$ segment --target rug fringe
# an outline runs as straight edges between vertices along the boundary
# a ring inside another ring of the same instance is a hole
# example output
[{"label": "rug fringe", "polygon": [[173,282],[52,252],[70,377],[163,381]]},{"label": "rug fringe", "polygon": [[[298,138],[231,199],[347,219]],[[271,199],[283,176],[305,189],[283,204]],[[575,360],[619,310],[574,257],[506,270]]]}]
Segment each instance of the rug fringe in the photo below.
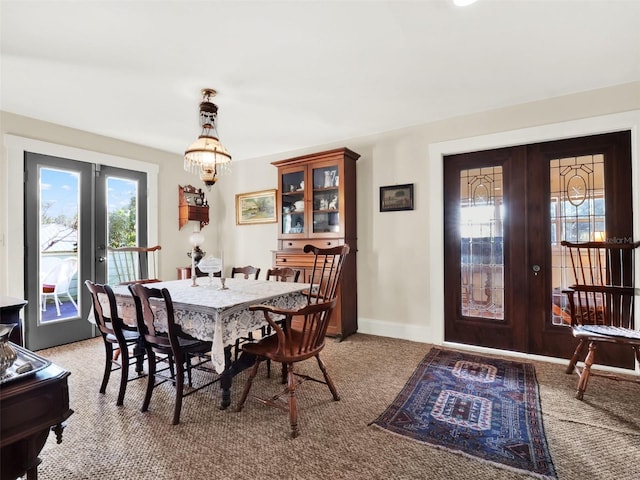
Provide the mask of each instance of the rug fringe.
[{"label": "rug fringe", "polygon": [[496,467],[503,470],[507,470],[516,473],[524,474],[541,480],[557,480],[557,476],[551,476],[513,467],[477,457],[466,453],[460,450],[452,449],[444,446],[418,440],[387,429],[375,423],[375,421],[368,424],[400,438],[401,438],[434,448],[440,450],[460,455],[466,458]]}]

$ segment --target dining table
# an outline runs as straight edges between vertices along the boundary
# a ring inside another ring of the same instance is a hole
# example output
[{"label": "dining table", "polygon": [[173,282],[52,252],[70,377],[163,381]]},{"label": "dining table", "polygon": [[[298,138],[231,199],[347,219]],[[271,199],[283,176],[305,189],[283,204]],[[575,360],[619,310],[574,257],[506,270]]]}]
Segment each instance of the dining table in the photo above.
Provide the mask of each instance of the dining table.
[{"label": "dining table", "polygon": [[[167,289],[173,301],[175,321],[186,334],[198,339],[212,342],[211,361],[216,372],[221,375],[220,383],[222,391],[221,410],[230,406],[232,380],[235,375],[250,365],[244,358],[232,355],[232,350],[236,345],[236,340],[246,338],[267,324],[262,312],[252,312],[248,307],[258,304],[264,304],[281,308],[295,310],[307,304],[307,298],[303,291],[309,289],[309,284],[233,278],[224,279],[224,289],[220,278],[197,277],[195,282],[191,279],[156,282],[144,285],[151,288]],[[115,296],[120,317],[128,324],[136,324],[136,313],[132,295],[126,285],[117,285],[112,287]],[[167,320],[165,308],[161,306],[161,302],[151,299],[151,306],[156,312],[156,326],[162,331],[166,331]]]}]

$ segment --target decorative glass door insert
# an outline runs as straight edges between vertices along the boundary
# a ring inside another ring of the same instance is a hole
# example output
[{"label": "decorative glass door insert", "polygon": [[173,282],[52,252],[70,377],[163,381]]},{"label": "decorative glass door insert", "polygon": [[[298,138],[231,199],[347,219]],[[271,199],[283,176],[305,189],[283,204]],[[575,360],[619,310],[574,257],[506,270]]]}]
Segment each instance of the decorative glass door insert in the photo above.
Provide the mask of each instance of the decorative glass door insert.
[{"label": "decorative glass door insert", "polygon": [[464,170],[460,171],[460,231],[461,253],[461,307],[463,316],[500,320],[504,320],[504,273],[503,250],[503,219],[504,215],[503,200],[502,166],[493,166],[484,168]]},{"label": "decorative glass door insert", "polygon": [[554,159],[550,160],[550,210],[553,290],[552,295],[552,324],[569,326],[570,318],[566,296],[561,292],[575,281],[569,263],[568,254],[560,244],[564,240],[572,242],[606,241],[605,208],[605,193],[604,154],[589,155]]}]

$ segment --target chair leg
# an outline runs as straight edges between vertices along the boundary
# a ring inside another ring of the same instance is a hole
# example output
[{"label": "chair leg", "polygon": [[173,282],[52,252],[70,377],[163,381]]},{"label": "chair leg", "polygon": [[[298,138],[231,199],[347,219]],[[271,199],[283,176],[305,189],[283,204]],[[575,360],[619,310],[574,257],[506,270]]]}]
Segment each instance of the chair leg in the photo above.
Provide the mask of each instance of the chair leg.
[{"label": "chair leg", "polygon": [[141,409],[141,412],[146,412],[148,409],[152,395],[155,384],[156,362],[156,357],[154,352],[150,349],[147,350],[148,366],[148,378],[147,387],[145,395]]},{"label": "chair leg", "polygon": [[331,391],[334,401],[339,401],[340,399],[334,384],[327,371],[326,366],[317,353],[316,357],[319,367],[323,374],[327,385]]},{"label": "chair leg", "polygon": [[581,373],[575,398],[579,400],[582,400],[588,384],[590,373],[590,369],[594,361],[596,346],[596,342],[590,342],[589,347],[589,352],[585,360],[585,365]]},{"label": "chair leg", "polygon": [[257,374],[259,366],[262,360],[261,358],[256,358],[255,362],[252,368],[249,376],[245,384],[241,397],[237,406],[235,410],[237,413],[241,411],[245,403],[251,388],[253,380]]},{"label": "chair leg", "polygon": [[129,365],[129,354],[128,349],[126,343],[123,348],[121,345],[120,349],[122,358],[121,361],[121,376],[120,383],[119,392],[116,405],[119,406],[123,405],[123,402],[125,394],[128,381]]},{"label": "chair leg", "polygon": [[172,422],[173,426],[179,424],[183,398],[184,386],[184,358],[177,358],[175,363],[176,367],[176,377],[175,382],[176,396],[173,419]]},{"label": "chair leg", "polygon": [[295,392],[296,386],[296,380],[292,363],[287,365],[288,379],[287,390],[289,394],[289,415],[291,431],[291,437],[294,438],[298,437],[300,433],[298,428],[297,409],[297,400]]},{"label": "chair leg", "polygon": [[113,348],[112,344],[106,341],[104,342],[105,348],[105,366],[104,370],[102,383],[99,392],[104,395],[109,380],[112,366]]},{"label": "chair leg", "polygon": [[586,344],[585,340],[581,339],[578,344],[572,357],[565,371],[566,374],[571,374],[575,371],[575,366],[579,359]]},{"label": "chair leg", "polygon": [[55,292],[54,294],[54,301],[56,306],[57,316],[61,316],[60,305],[61,302],[60,301],[57,294]]},{"label": "chair leg", "polygon": [[192,386],[192,367],[191,360],[192,356],[190,354],[186,354],[185,357],[186,368],[187,374],[188,384],[191,388]]},{"label": "chair leg", "polygon": [[74,306],[77,311],[78,309],[78,308],[77,304],[73,298],[70,293],[67,293],[67,295],[71,302]]}]

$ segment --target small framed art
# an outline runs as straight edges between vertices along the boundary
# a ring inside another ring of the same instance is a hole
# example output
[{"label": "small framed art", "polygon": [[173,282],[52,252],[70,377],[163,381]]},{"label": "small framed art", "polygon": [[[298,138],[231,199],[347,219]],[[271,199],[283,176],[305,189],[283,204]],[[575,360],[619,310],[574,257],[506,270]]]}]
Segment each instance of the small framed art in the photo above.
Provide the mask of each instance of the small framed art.
[{"label": "small framed art", "polygon": [[243,225],[269,223],[274,223],[277,221],[276,210],[276,189],[259,191],[240,194],[236,194],[236,225]]},{"label": "small framed art", "polygon": [[384,186],[380,187],[380,211],[383,212],[391,211],[412,210],[414,209],[414,184],[404,184],[402,185]]}]

